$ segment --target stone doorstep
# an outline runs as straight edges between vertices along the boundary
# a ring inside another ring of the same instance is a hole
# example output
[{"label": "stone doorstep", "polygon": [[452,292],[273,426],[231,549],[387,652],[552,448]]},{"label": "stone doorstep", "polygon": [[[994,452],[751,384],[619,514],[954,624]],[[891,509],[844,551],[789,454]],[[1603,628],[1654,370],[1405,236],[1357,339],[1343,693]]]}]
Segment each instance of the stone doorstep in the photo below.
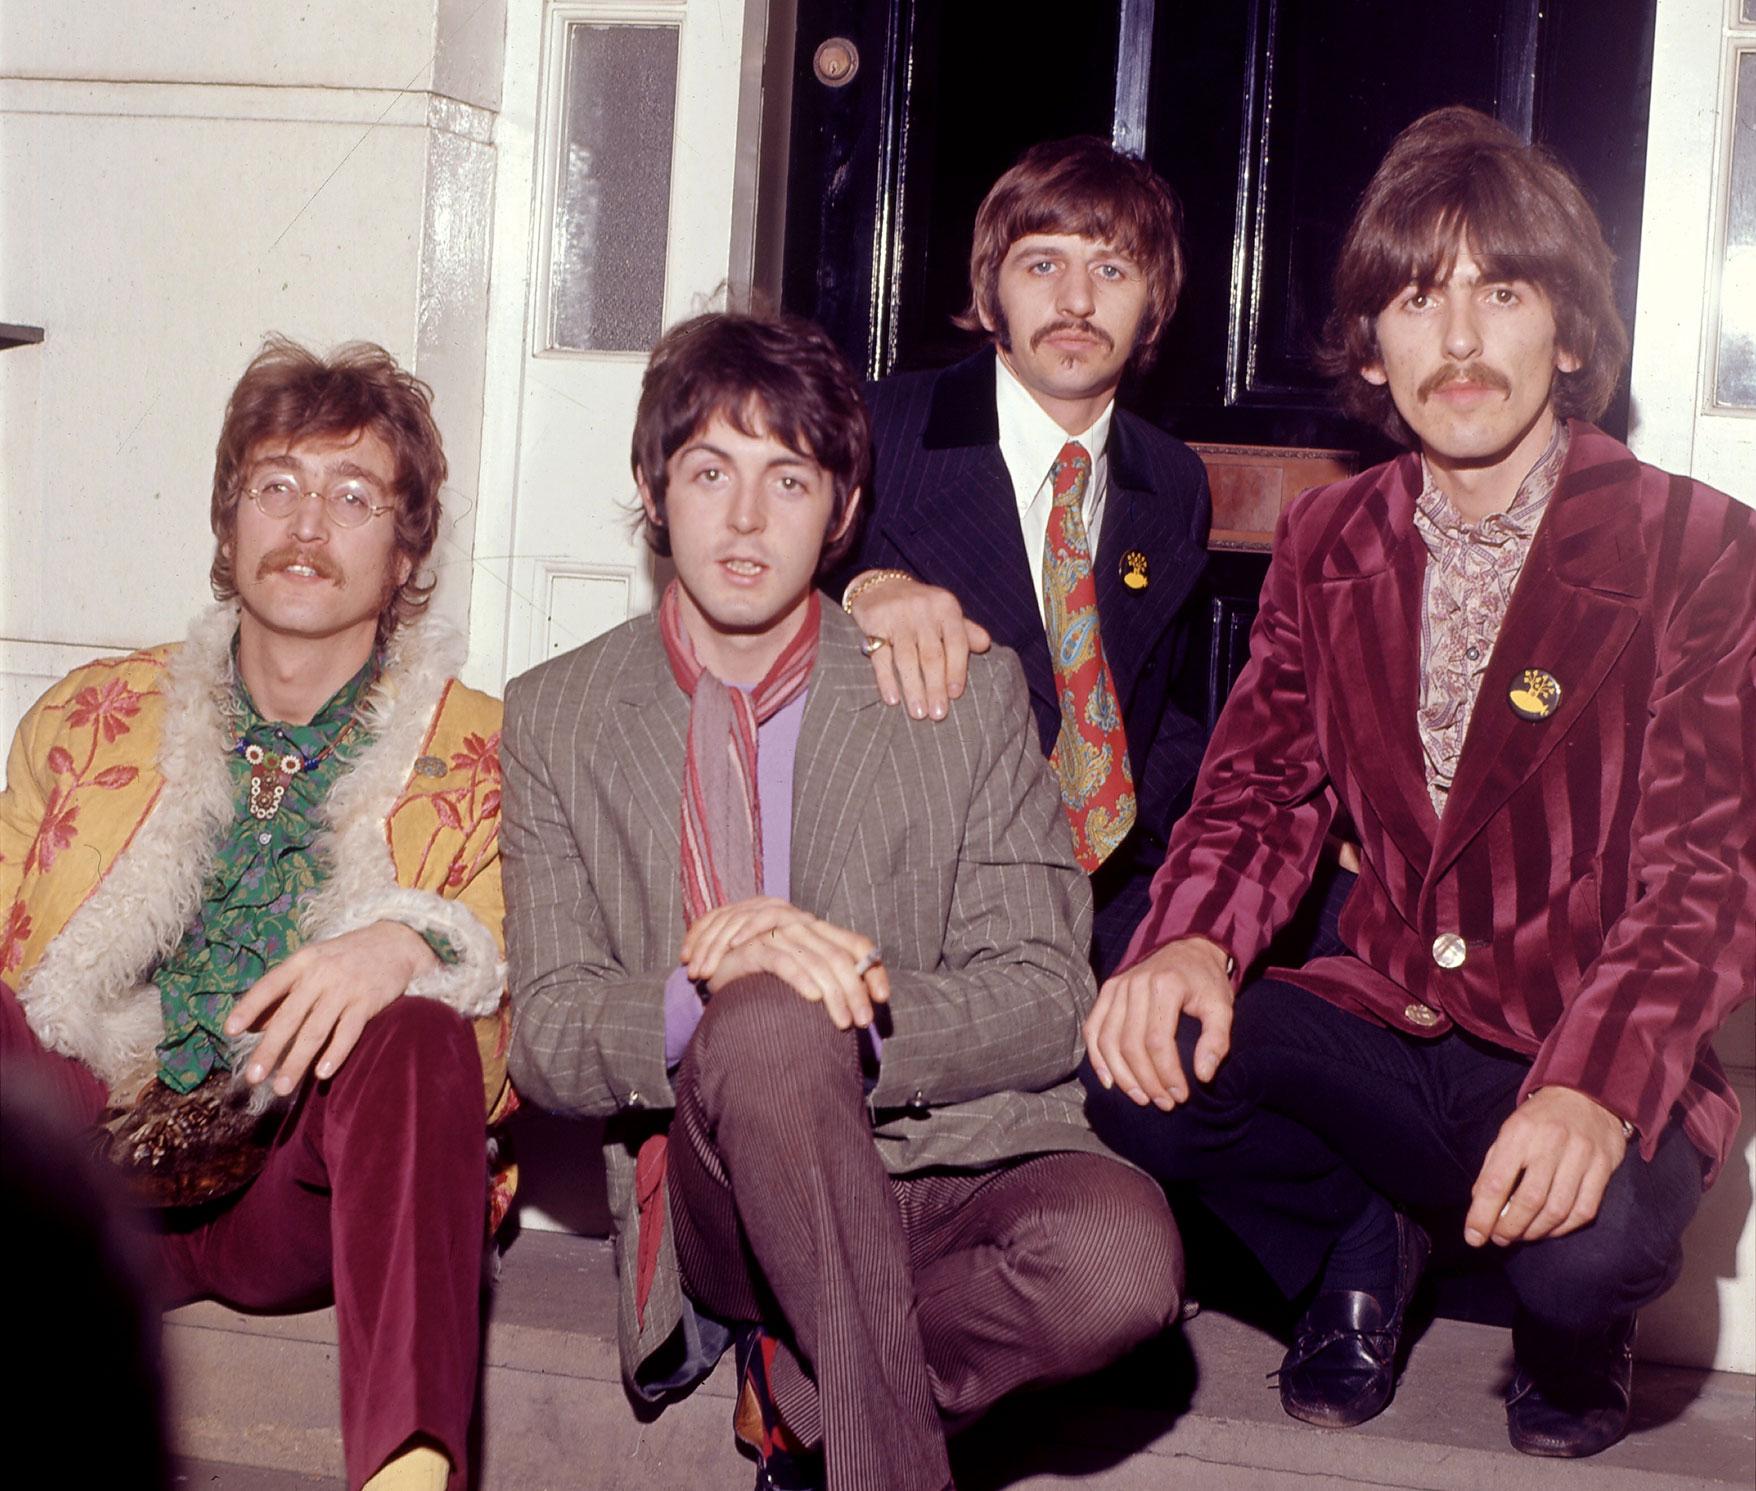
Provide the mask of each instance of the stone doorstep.
[{"label": "stone doorstep", "polygon": [[[1510,1450],[1498,1395],[1511,1369],[1506,1330],[1441,1319],[1417,1341],[1396,1401],[1382,1417],[1355,1431],[1320,1431],[1287,1420],[1266,1377],[1282,1349],[1265,1331],[1209,1311],[1112,1370],[1077,1385],[1011,1400],[957,1441],[953,1458],[963,1491],[1041,1491],[1078,1482],[1106,1491],[1185,1485],[1221,1491],[1363,1485],[1477,1491],[1485,1487],[1651,1491],[1750,1486],[1756,1478],[1756,1379],[1644,1364],[1637,1367],[1637,1433],[1601,1457],[1577,1463],[1534,1461]],[[728,1432],[733,1379],[728,1361],[694,1394],[649,1423],[637,1421],[622,1390],[613,1331],[615,1280],[607,1242],[527,1232],[510,1251],[496,1289],[487,1345],[483,1406],[484,1491],[653,1491],[673,1487],[744,1487],[753,1476]],[[261,1318],[203,1302],[166,1316],[174,1438],[189,1485],[255,1491],[243,1466],[307,1476],[341,1476],[332,1311]]]}]

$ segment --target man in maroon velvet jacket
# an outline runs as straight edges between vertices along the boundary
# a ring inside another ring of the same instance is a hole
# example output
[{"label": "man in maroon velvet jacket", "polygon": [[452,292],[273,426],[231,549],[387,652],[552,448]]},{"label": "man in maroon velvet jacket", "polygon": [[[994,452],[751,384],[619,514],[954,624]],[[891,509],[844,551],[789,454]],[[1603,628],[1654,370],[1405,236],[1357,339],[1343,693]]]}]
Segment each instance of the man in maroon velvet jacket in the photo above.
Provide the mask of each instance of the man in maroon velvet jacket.
[{"label": "man in maroon velvet jacket", "polygon": [[[1278,1378],[1284,1408],[1330,1426],[1363,1422],[1390,1401],[1404,1315],[1429,1246],[1408,1212],[1460,1215],[1469,1246],[1500,1245],[1518,1304],[1508,1432],[1518,1449],[1549,1456],[1594,1454],[1626,1432],[1634,1313],[1675,1281],[1683,1229],[1734,1140],[1739,1107],[1709,1046],[1729,1011],[1752,995],[1756,700],[1756,514],[1710,488],[1649,468],[1589,422],[1609,403],[1627,353],[1600,229],[1575,184],[1553,160],[1473,110],[1443,109],[1400,135],[1363,198],[1337,269],[1329,355],[1348,405],[1419,449],[1349,481],[1303,494],[1282,520],[1245,671],[1228,704],[1128,955],[1088,1019],[1093,1122],[1116,1147],[1167,1181],[1187,1182],[1305,1310]],[[1244,979],[1301,897],[1326,832],[1338,818],[1360,844],[1363,869],[1340,922],[1345,954]]]}]

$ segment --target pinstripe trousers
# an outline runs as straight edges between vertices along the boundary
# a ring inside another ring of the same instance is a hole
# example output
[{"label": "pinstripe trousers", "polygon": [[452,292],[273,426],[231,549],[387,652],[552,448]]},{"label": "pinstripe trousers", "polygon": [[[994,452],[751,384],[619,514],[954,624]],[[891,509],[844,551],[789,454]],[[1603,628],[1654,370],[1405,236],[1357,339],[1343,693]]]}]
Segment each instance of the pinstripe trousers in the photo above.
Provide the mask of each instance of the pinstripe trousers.
[{"label": "pinstripe trousers", "polygon": [[773,1398],[789,1431],[805,1445],[822,1444],[830,1491],[941,1491],[951,1483],[943,1426],[966,1422],[1015,1389],[1090,1372],[1162,1329],[1177,1314],[1183,1273],[1180,1242],[1162,1195],[1152,1181],[1118,1161],[1087,1153],[1046,1153],[975,1171],[938,1170],[889,1176],[871,1136],[856,1041],[779,979],[761,975],[733,984],[710,1004],[678,1071],[667,1186],[678,1258],[688,1296],[720,1318],[760,1322],[782,1342],[772,1377]]}]

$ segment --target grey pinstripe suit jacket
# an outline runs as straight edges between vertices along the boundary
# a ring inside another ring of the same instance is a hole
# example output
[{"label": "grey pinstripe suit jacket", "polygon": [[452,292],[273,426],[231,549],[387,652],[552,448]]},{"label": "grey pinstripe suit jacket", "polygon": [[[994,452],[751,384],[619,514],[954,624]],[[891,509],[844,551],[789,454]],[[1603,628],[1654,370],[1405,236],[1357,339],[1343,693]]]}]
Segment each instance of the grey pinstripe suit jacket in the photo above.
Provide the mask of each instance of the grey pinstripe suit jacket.
[{"label": "grey pinstripe suit jacket", "polygon": [[[1038,1151],[1105,1150],[1084,1124],[1078,1083],[1067,1080],[1082,1053],[1080,1025],[1095,993],[1087,960],[1091,902],[1035,732],[1019,662],[1003,648],[972,660],[969,688],[944,722],[916,721],[881,704],[854,625],[829,602],[822,607],[821,645],[802,724],[794,786],[791,900],[816,915],[876,938],[892,979],[879,1083],[870,1098],[875,1143],[892,1174],[936,1166],[977,1166]],[[679,863],[679,818],[688,703],[670,675],[654,618],[638,619],[513,681],[506,693],[502,846],[514,1020],[510,1073],[524,1095],[560,1113],[609,1117],[605,1150],[621,1268],[620,1332],[623,1367],[629,1378],[680,1322],[682,1297],[668,1224],[643,1324],[636,1321],[633,1284],[639,1243],[633,1164],[641,1141],[667,1124],[674,1099],[664,1062],[662,988],[684,936]]]}]

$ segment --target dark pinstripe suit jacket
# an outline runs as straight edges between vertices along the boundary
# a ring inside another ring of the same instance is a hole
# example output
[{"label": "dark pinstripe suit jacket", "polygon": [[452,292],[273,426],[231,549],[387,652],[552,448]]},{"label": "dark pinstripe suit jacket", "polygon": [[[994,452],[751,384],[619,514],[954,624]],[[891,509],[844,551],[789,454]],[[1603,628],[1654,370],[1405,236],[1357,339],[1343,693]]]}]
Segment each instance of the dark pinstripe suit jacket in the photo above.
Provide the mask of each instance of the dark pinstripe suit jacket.
[{"label": "dark pinstripe suit jacket", "polygon": [[[1109,487],[1095,568],[1102,640],[1121,705],[1140,811],[1137,827],[1095,879],[1094,960],[1101,974],[1113,967],[1144,910],[1150,878],[1162,860],[1170,827],[1184,807],[1201,758],[1204,731],[1172,702],[1172,681],[1185,648],[1183,621],[1186,604],[1205,567],[1210,505],[1205,470],[1193,451],[1143,420],[1117,408],[1109,437]],[[858,549],[839,578],[873,567],[900,567],[957,595],[967,614],[1020,656],[1042,751],[1047,756],[1059,731],[1059,710],[1047,642],[1030,575],[1013,487],[998,446],[994,354],[991,348],[941,372],[895,376],[867,388],[875,434],[875,464],[868,513]],[[1146,557],[1149,585],[1133,590],[1122,583],[1122,560],[1130,550]]]},{"label": "dark pinstripe suit jacket", "polygon": [[[1368,1017],[1421,1036],[1457,1027],[1534,1059],[1524,1092],[1549,1083],[1576,1087],[1638,1126],[1648,1158],[1673,1112],[1716,1170],[1735,1136],[1739,1107],[1708,1044],[1730,1010],[1753,994],[1756,939],[1756,514],[1715,490],[1640,464],[1623,445],[1576,421],[1563,472],[1528,556],[1484,678],[1443,818],[1430,808],[1416,724],[1424,545],[1411,520],[1422,471],[1414,454],[1299,498],[1283,519],[1252,640],[1252,659],[1228,702],[1129,959],[1181,934],[1209,935],[1249,966],[1300,896],[1331,814],[1323,788],[1332,785],[1357,833],[1365,866],[1340,922],[1352,956],[1314,960],[1290,979]],[[1563,686],[1558,709],[1538,722],[1519,717],[1507,697],[1525,668],[1547,669]],[[1440,967],[1435,940],[1451,932],[1464,940],[1462,966]]]},{"label": "dark pinstripe suit jacket", "polygon": [[[827,602],[796,758],[791,875],[792,902],[879,942],[892,980],[879,1083],[870,1098],[877,1147],[893,1174],[939,1165],[974,1166],[1035,1152],[1104,1149],[1084,1124],[1078,1086],[1068,1079],[1081,1054],[1080,1025],[1096,991],[1085,959],[1091,906],[1046,764],[1028,724],[1024,683],[1015,657],[998,651],[972,668],[970,689],[943,723],[917,722],[881,704],[853,622]],[[555,1111],[611,1118],[605,1149],[621,1258],[632,1259],[639,1243],[632,1173],[639,1142],[666,1124],[675,1101],[664,1061],[662,988],[684,937],[679,861],[681,781],[689,703],[673,682],[653,617],[638,619],[513,681],[507,690],[502,837],[514,1026],[510,1068],[520,1092]],[[621,1344],[628,1377],[673,1332],[682,1298],[668,1228],[642,1328],[635,1317],[632,1266],[621,1270]]]}]

